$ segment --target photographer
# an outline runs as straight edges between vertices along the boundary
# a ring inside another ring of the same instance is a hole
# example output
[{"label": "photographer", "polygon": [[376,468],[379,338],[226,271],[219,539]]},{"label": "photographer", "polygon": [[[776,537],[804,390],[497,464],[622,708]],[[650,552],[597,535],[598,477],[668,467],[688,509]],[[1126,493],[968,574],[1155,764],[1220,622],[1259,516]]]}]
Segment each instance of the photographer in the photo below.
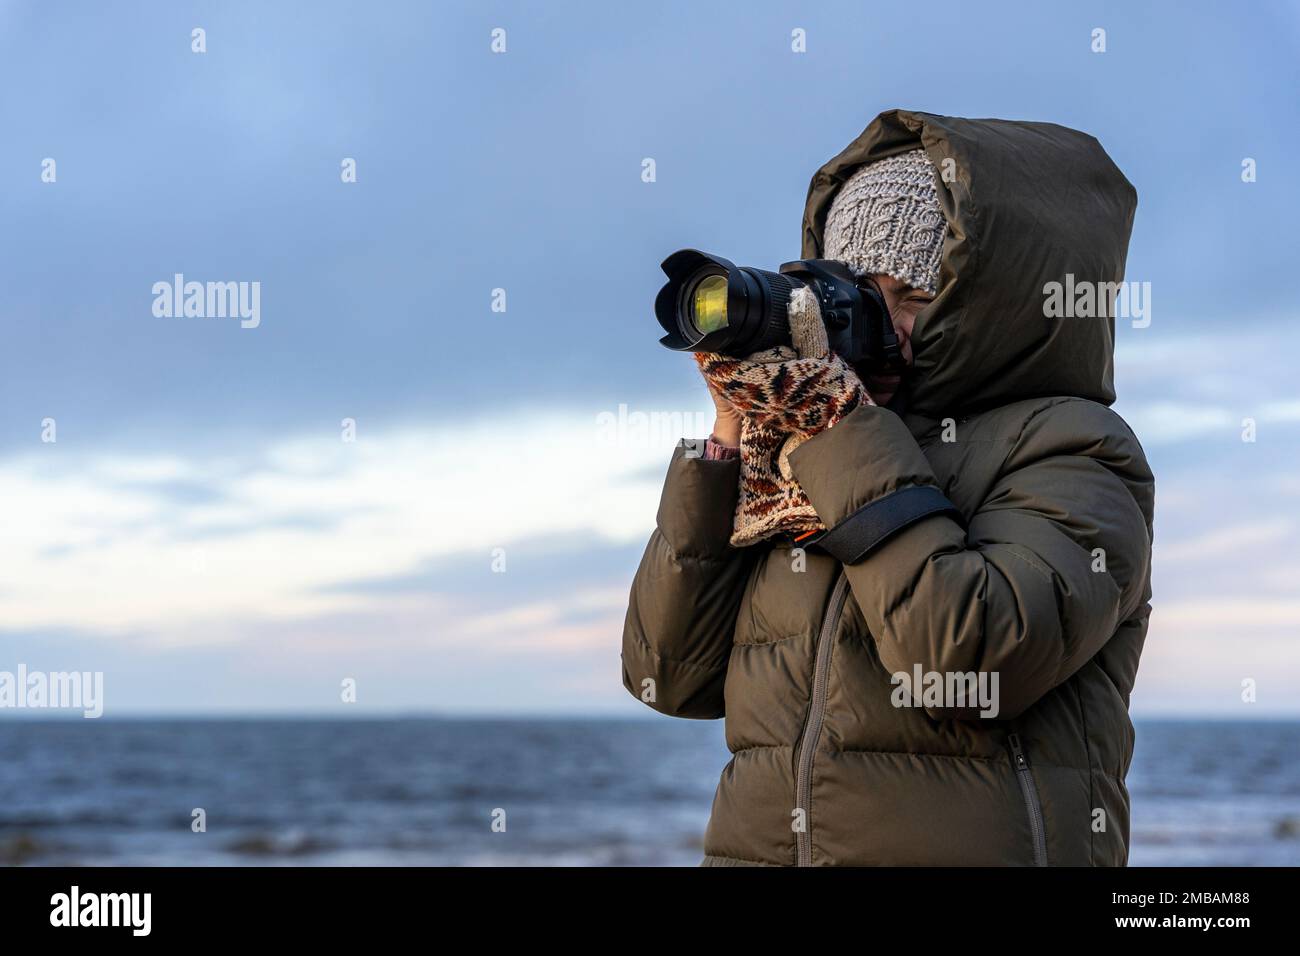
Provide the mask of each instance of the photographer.
[{"label": "photographer", "polygon": [[653,533],[632,586],[623,639],[623,680],[630,692],[664,715],[725,720],[732,759],[723,772],[705,839],[705,865],[1124,865],[1128,851],[1128,797],[1124,782],[1134,746],[1128,705],[1149,616],[1153,479],[1136,437],[1112,410],[1114,319],[1048,317],[1043,287],[1071,275],[1076,287],[1121,282],[1137,195],[1094,138],[1058,125],[886,112],[812,178],[804,219],[803,256],[844,262],[887,310],[905,370],[852,364],[832,348],[816,294],[805,286],[790,296],[788,345],[741,356],[702,352],[697,357],[718,410],[712,437],[683,441],[672,457]]}]

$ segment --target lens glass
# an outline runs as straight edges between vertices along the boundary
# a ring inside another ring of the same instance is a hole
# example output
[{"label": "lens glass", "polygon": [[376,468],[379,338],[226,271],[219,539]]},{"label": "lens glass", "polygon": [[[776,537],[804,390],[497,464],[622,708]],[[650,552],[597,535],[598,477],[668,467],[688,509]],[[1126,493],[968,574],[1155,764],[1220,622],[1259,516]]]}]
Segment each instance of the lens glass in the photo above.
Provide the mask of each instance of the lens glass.
[{"label": "lens glass", "polygon": [[727,327],[727,277],[723,275],[711,275],[703,278],[696,284],[690,297],[690,321],[701,336],[706,335]]}]

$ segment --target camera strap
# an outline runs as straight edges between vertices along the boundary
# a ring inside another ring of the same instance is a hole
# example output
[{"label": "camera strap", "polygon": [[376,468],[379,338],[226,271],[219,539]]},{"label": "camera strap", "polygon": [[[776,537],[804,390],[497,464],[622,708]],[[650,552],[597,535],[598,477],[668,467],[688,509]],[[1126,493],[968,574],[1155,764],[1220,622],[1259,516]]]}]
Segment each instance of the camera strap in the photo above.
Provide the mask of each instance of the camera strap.
[{"label": "camera strap", "polygon": [[856,564],[897,533],[922,519],[939,514],[946,514],[964,525],[964,520],[959,510],[938,488],[928,485],[917,485],[900,489],[866,504],[845,518],[834,527],[799,545],[805,547],[815,544],[846,565]]}]

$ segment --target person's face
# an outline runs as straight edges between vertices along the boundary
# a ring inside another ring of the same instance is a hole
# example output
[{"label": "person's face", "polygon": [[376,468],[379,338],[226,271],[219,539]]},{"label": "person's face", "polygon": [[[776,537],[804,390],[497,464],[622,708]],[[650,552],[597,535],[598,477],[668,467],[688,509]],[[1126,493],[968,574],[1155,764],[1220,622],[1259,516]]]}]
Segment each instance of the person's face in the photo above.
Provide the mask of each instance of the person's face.
[{"label": "person's face", "polygon": [[[908,367],[913,363],[911,336],[917,314],[935,298],[925,291],[911,287],[903,281],[885,274],[872,274],[870,278],[881,292],[899,340],[900,350]],[[897,374],[884,375],[870,375],[863,379],[874,401],[882,405],[889,401],[898,388],[901,377]]]}]

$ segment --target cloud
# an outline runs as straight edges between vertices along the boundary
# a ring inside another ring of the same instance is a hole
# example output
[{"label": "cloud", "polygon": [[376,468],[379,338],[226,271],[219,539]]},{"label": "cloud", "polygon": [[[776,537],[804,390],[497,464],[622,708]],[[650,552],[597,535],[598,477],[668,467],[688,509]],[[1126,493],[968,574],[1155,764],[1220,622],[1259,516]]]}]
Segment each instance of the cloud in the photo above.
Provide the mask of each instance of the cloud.
[{"label": "cloud", "polygon": [[1204,561],[1219,562],[1245,552],[1250,553],[1264,545],[1290,541],[1294,532],[1294,523],[1288,519],[1264,519],[1264,520],[1228,525],[1167,544],[1155,541],[1153,560],[1159,564]]},{"label": "cloud", "polygon": [[1174,629],[1182,636],[1192,632],[1238,636],[1246,632],[1262,631],[1280,641],[1294,641],[1300,628],[1300,600],[1272,599],[1256,595],[1200,600],[1182,600],[1169,603],[1158,602],[1152,618],[1159,621],[1161,630]]},{"label": "cloud", "polygon": [[[558,580],[536,559],[537,551],[569,551],[585,541],[589,557],[603,547],[640,545],[650,528],[671,443],[665,436],[597,428],[596,413],[570,409],[507,418],[359,433],[356,443],[344,443],[337,434],[301,435],[236,454],[155,457],[79,450],[65,441],[0,463],[0,497],[25,504],[12,515],[0,561],[0,613],[8,630],[66,628],[102,635],[148,635],[160,644],[231,639],[231,621],[303,619],[377,609],[398,599],[391,582],[423,574],[422,588],[454,598],[469,577],[490,579],[495,549],[504,549],[509,583],[529,574],[510,564],[512,547],[533,578],[573,592],[562,601],[530,600],[498,621],[547,628],[596,594],[610,608],[614,600],[599,587],[600,567],[582,567],[581,552],[567,567],[597,582],[596,591],[586,591],[582,580]],[[178,498],[178,481],[191,490]]]},{"label": "cloud", "polygon": [[1166,402],[1162,401],[1148,404],[1135,404],[1130,401],[1125,404],[1127,422],[1145,443],[1152,444],[1174,442],[1215,433],[1225,433],[1235,425],[1232,414],[1226,409],[1187,403]]},{"label": "cloud", "polygon": [[1282,401],[1268,402],[1261,408],[1261,419],[1267,422],[1300,422],[1300,399]]},{"label": "cloud", "polygon": [[[0,460],[0,497],[23,506],[11,509],[0,565],[0,649],[35,666],[43,645],[59,649],[69,667],[111,652],[117,707],[198,706],[224,710],[332,706],[340,676],[363,676],[370,706],[565,710],[620,705],[617,652],[629,580],[653,521],[667,459],[678,436],[702,433],[709,409],[660,401],[602,408],[574,405],[503,410],[492,416],[371,429],[362,418],[356,443],[341,442],[337,431],[306,431],[186,450],[83,446],[69,438]],[[1298,450],[1286,431],[1295,406],[1280,390],[1266,400],[1258,382],[1245,386],[1241,404],[1195,400],[1197,381],[1180,375],[1163,353],[1147,363],[1123,410],[1148,449],[1157,478],[1154,613],[1134,707],[1195,712],[1236,707],[1242,675],[1300,676],[1294,639],[1300,618],[1289,545],[1297,526],[1278,506],[1300,494]],[[1274,425],[1253,445],[1240,441],[1238,409],[1249,405]],[[1201,344],[1170,345],[1206,363],[1213,355]]]},{"label": "cloud", "polygon": [[1294,376],[1286,363],[1267,360],[1274,354],[1300,354],[1300,330],[1290,323],[1270,328],[1245,328],[1234,331],[1230,348],[1221,337],[1197,332],[1167,334],[1154,329],[1136,331],[1116,348],[1117,408],[1146,446],[1172,444],[1216,436],[1239,441],[1245,418],[1254,419],[1257,425],[1290,425],[1300,422],[1300,404]]}]

